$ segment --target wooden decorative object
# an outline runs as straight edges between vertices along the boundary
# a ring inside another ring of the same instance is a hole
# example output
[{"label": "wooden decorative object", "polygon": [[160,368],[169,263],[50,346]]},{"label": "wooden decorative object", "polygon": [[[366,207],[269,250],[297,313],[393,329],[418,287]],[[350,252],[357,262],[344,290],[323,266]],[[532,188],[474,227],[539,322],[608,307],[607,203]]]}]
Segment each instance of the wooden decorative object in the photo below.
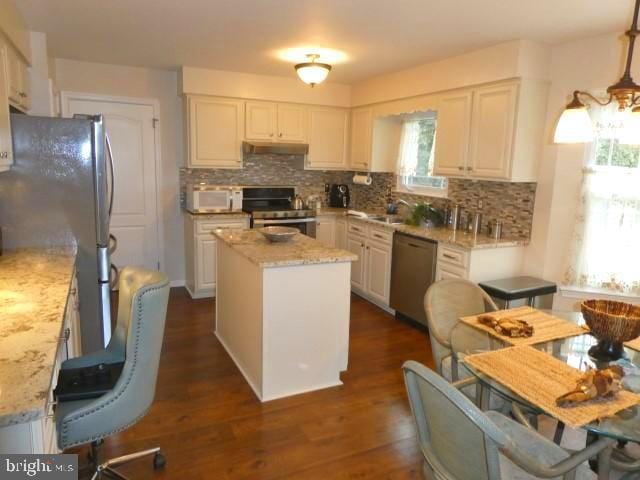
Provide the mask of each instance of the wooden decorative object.
[{"label": "wooden decorative object", "polygon": [[586,323],[595,337],[599,340],[598,344],[589,350],[589,354],[596,359],[608,361],[623,357],[623,343],[637,338],[640,334],[640,306],[618,301],[591,299],[581,302],[581,310]]}]

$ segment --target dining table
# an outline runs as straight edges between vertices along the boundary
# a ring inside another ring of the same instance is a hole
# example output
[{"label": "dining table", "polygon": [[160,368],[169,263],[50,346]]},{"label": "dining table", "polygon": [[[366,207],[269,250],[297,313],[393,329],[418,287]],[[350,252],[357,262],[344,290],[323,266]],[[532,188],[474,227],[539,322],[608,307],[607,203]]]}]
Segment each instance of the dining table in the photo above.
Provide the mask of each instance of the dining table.
[{"label": "dining table", "polygon": [[[450,339],[452,353],[458,365],[460,377],[475,377],[482,387],[531,414],[549,414],[521,397],[502,384],[465,362],[465,356],[499,349],[512,346],[497,337],[461,321],[452,329]],[[640,352],[625,346],[623,358],[609,362],[596,360],[589,355],[589,350],[598,340],[586,330],[583,334],[535,344],[531,346],[550,355],[572,367],[582,371],[592,368],[604,368],[613,363],[623,367],[625,374],[622,383],[622,388],[640,394]],[[617,440],[619,446],[629,442],[640,443],[640,405],[635,405],[609,417],[597,420],[582,426],[587,432],[588,443],[600,437],[607,437]],[[579,325],[586,324],[581,312],[572,312],[552,310],[540,310],[543,312]],[[523,367],[523,375],[526,375],[526,367]]]}]

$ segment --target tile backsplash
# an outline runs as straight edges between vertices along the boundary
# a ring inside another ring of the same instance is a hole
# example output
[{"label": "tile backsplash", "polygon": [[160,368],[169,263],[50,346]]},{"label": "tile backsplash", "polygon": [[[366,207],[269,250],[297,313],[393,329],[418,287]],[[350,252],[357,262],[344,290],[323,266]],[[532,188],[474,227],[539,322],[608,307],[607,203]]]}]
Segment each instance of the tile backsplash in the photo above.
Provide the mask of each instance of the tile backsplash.
[{"label": "tile backsplash", "polygon": [[[393,173],[371,173],[373,183],[369,186],[352,184],[353,172],[304,170],[304,156],[256,155],[244,157],[244,169],[180,169],[181,202],[184,202],[185,184],[193,182],[204,182],[221,185],[295,185],[303,199],[315,194],[324,199],[324,183],[345,183],[350,185],[352,194],[352,207],[362,209],[384,209],[386,204],[386,194],[389,189],[394,189],[396,180]],[[536,183],[518,183],[449,179],[448,199],[411,195],[397,192],[393,193],[394,198],[402,198],[410,202],[430,202],[441,209],[448,203],[458,203],[464,209],[474,212],[481,209],[484,223],[497,218],[504,222],[503,235],[511,237],[530,238],[536,187]],[[483,208],[477,208],[480,200]]]}]

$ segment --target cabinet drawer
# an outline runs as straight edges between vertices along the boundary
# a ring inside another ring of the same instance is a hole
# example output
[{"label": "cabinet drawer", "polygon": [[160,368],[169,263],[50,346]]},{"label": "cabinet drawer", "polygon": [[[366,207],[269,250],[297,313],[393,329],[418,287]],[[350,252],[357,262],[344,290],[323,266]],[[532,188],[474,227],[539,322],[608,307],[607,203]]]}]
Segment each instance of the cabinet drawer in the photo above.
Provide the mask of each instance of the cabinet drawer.
[{"label": "cabinet drawer", "polygon": [[391,244],[393,239],[393,232],[388,230],[371,227],[369,231],[369,238],[377,242],[380,242],[386,244]]},{"label": "cabinet drawer", "polygon": [[454,278],[458,278],[467,279],[467,272],[465,268],[459,267],[454,266],[445,262],[441,262],[439,261],[437,265],[436,280],[437,281]]},{"label": "cabinet drawer", "polygon": [[228,222],[206,221],[196,221],[196,234],[205,234],[217,229],[242,229],[246,228],[246,223],[242,221]]},{"label": "cabinet drawer", "polygon": [[439,262],[445,262],[452,265],[461,267],[464,269],[468,266],[468,252],[463,251],[444,246],[439,246],[437,255]]},{"label": "cabinet drawer", "polygon": [[348,233],[351,234],[363,236],[366,236],[367,232],[367,228],[366,225],[361,224],[352,222],[348,222]]}]

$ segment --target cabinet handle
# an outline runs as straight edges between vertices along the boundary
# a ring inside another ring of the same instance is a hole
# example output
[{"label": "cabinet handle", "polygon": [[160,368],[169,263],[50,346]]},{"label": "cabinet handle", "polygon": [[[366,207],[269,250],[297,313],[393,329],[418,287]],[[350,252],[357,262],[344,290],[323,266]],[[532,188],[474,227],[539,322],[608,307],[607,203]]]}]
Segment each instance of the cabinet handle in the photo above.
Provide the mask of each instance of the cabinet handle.
[{"label": "cabinet handle", "polygon": [[278,137],[282,137],[283,135],[284,134],[280,133],[279,132]]},{"label": "cabinet handle", "polygon": [[454,256],[449,254],[444,253],[443,256],[444,258],[453,259],[451,260],[455,260],[458,258]]},{"label": "cabinet handle", "polygon": [[27,97],[27,94],[24,92],[20,92],[19,95],[20,97],[25,98]]},{"label": "cabinet handle", "polygon": [[272,133],[268,135],[271,137],[274,137],[274,134]]},{"label": "cabinet handle", "polygon": [[473,168],[471,167],[467,167],[467,171],[473,171]]},{"label": "cabinet handle", "polygon": [[380,235],[376,234],[373,234],[372,236],[379,239],[384,239],[384,237]]},{"label": "cabinet handle", "polygon": [[0,158],[6,158],[4,159],[8,158],[8,152],[4,151],[6,152],[0,152]]},{"label": "cabinet handle", "polygon": [[370,247],[368,246],[366,246],[366,248],[368,251]]},{"label": "cabinet handle", "polygon": [[460,171],[464,171],[464,167],[462,166],[458,166],[458,170]]}]

